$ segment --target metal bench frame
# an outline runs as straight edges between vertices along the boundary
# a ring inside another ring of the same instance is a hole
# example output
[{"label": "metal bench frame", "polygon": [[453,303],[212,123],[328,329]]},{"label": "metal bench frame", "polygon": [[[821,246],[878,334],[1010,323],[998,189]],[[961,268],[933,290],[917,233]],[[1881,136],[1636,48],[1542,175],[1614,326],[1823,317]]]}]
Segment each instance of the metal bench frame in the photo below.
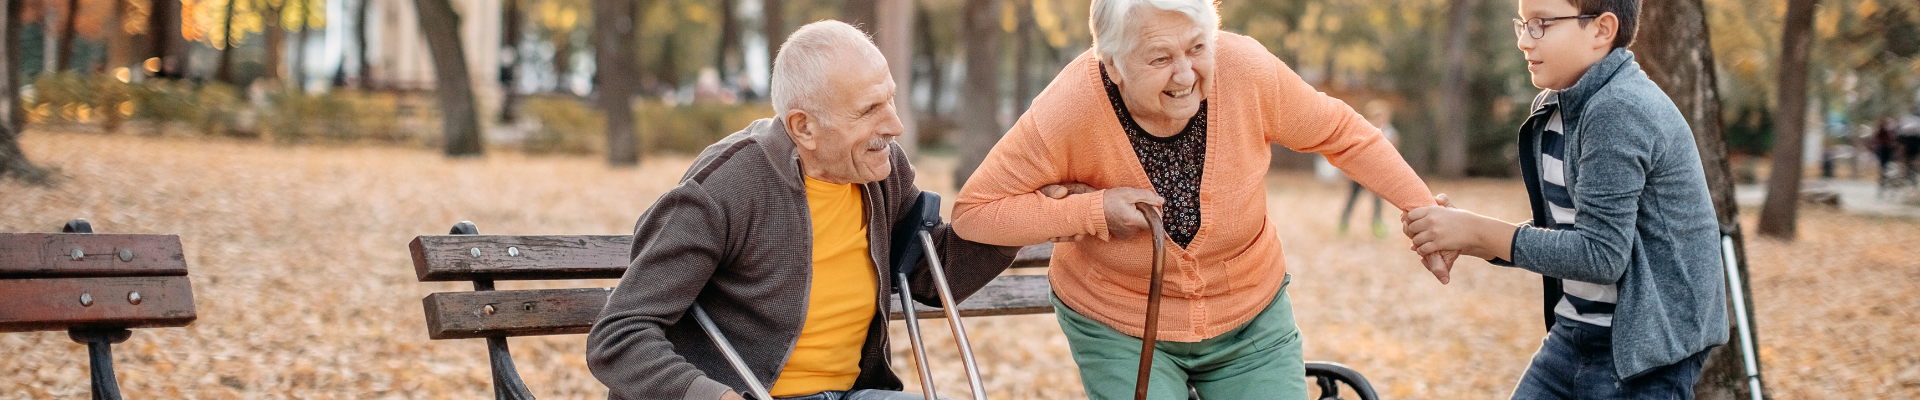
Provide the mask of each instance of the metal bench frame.
[{"label": "metal bench frame", "polygon": [[[506,337],[588,333],[613,288],[494,290],[494,280],[619,279],[627,269],[631,235],[482,236],[471,222],[463,221],[453,226],[449,235],[426,235],[417,237],[409,244],[417,277],[423,282],[473,281],[475,291],[433,293],[422,299],[429,337],[433,340],[487,338],[496,399],[533,399],[518,374],[507,345]],[[1002,275],[959,304],[958,314],[963,317],[1042,314],[1055,312],[1048,297],[1050,289],[1045,275]],[[1365,400],[1377,400],[1371,385],[1360,373],[1337,363],[1307,362],[1307,375],[1315,377],[1323,399],[1339,398],[1339,385],[1344,383]],[[1022,248],[1010,269],[1047,268],[1051,255],[1051,243]],[[921,319],[944,317],[944,310],[914,303],[914,316]],[[889,318],[897,321],[905,318],[898,300],[893,298]]]}]

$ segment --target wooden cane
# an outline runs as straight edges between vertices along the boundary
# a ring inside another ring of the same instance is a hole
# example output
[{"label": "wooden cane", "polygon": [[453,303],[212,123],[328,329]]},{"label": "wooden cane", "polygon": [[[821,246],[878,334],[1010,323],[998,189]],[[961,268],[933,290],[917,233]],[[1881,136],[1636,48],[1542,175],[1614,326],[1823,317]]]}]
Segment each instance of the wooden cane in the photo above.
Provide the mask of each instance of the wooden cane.
[{"label": "wooden cane", "polygon": [[1152,229],[1153,259],[1148,296],[1147,312],[1142,340],[1141,359],[1136,384],[1135,400],[1145,400],[1147,396],[1155,346],[1166,257],[1165,238],[1165,230],[1160,211],[1156,206],[1138,202],[1136,206],[1141,212]]}]

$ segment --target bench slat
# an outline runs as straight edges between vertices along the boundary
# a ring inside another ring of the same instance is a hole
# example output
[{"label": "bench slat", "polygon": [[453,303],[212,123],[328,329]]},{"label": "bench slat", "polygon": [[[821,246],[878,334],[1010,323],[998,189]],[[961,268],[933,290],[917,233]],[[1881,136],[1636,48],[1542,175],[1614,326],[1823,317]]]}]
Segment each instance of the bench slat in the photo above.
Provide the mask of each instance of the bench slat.
[{"label": "bench slat", "polygon": [[[997,277],[976,293],[961,302],[959,314],[964,317],[1052,313],[1054,309],[1048,296],[1050,289],[1048,281],[1044,275],[1010,275]],[[916,317],[923,319],[944,317],[944,313],[938,308],[931,307],[915,302]],[[889,320],[903,320],[905,315],[900,310],[896,296],[890,296],[891,304]]]},{"label": "bench slat", "polygon": [[[433,340],[474,338],[497,336],[526,336],[587,333],[603,308],[613,288],[576,288],[572,289],[516,290],[433,293],[423,299],[429,336]],[[489,315],[484,308],[493,305],[494,313]]]},{"label": "bench slat", "polygon": [[1042,243],[1040,244],[1023,247],[1018,253],[1010,268],[1046,268],[1050,265],[1050,260],[1053,250],[1053,243]]},{"label": "bench slat", "polygon": [[[423,299],[429,336],[434,340],[476,338],[495,336],[527,336],[587,333],[604,307],[612,288],[580,288],[572,289],[516,290],[434,293]],[[1052,312],[1046,277],[1039,275],[1000,276],[970,298],[962,302],[960,315],[967,316],[1021,315]],[[944,315],[939,309],[915,304],[918,318],[937,318]],[[898,303],[889,297],[893,310],[888,317],[894,321],[905,317],[898,311]],[[487,304],[495,307],[492,315],[485,312]]]},{"label": "bench slat", "polygon": [[[190,280],[184,276],[158,276],[154,277],[112,277],[90,278],[24,279],[0,280],[0,332],[52,331],[65,330],[71,327],[100,328],[142,328],[186,326],[196,319]],[[131,304],[128,295],[133,292],[140,293],[140,305]],[[93,303],[89,306],[82,305],[82,294],[87,294]]]},{"label": "bench slat", "polygon": [[[628,235],[561,235],[539,236],[465,235],[431,235],[417,237],[410,245],[418,279],[422,281],[519,280],[570,279],[617,279],[626,271],[632,238]],[[479,249],[479,257],[472,254],[475,249]]]},{"label": "bench slat", "polygon": [[[0,278],[42,278],[103,276],[186,276],[187,269],[178,235],[124,234],[0,233]],[[76,260],[73,256],[74,249],[81,249],[82,258]],[[122,260],[123,249],[128,259]]]}]

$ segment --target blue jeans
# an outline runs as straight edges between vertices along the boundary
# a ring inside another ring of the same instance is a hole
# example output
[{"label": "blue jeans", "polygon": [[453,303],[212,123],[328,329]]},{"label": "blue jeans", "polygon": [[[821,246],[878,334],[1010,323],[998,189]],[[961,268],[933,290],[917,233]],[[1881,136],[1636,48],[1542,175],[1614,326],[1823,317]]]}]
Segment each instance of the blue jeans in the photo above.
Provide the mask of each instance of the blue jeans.
[{"label": "blue jeans", "polygon": [[849,391],[826,391],[809,395],[781,398],[781,400],[925,400],[925,395],[895,391],[871,389]]},{"label": "blue jeans", "polygon": [[1711,349],[1704,350],[1674,364],[1656,368],[1624,381],[1616,378],[1612,356],[1611,329],[1556,316],[1556,321],[1512,395],[1514,400],[1551,399],[1666,399],[1690,400],[1694,398],[1693,388],[1699,377],[1706,357]]}]

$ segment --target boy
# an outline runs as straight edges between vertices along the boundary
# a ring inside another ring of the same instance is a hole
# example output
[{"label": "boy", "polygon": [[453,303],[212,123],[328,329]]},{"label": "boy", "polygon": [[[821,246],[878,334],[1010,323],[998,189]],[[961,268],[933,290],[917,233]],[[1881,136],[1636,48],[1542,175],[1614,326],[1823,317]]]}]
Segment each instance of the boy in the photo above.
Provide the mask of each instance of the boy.
[{"label": "boy", "polygon": [[1693,138],[1679,110],[1639,68],[1627,47],[1634,37],[1638,0],[1520,0],[1515,30],[1534,85],[1545,90],[1534,100],[1534,112],[1520,130],[1518,151],[1534,219],[1516,225],[1461,210],[1441,207],[1420,208],[1403,216],[1407,233],[1421,254],[1452,250],[1543,275],[1546,281],[1545,304],[1549,332],[1511,398],[1631,398],[1690,399],[1708,350],[1727,341],[1728,335],[1716,219]]}]

